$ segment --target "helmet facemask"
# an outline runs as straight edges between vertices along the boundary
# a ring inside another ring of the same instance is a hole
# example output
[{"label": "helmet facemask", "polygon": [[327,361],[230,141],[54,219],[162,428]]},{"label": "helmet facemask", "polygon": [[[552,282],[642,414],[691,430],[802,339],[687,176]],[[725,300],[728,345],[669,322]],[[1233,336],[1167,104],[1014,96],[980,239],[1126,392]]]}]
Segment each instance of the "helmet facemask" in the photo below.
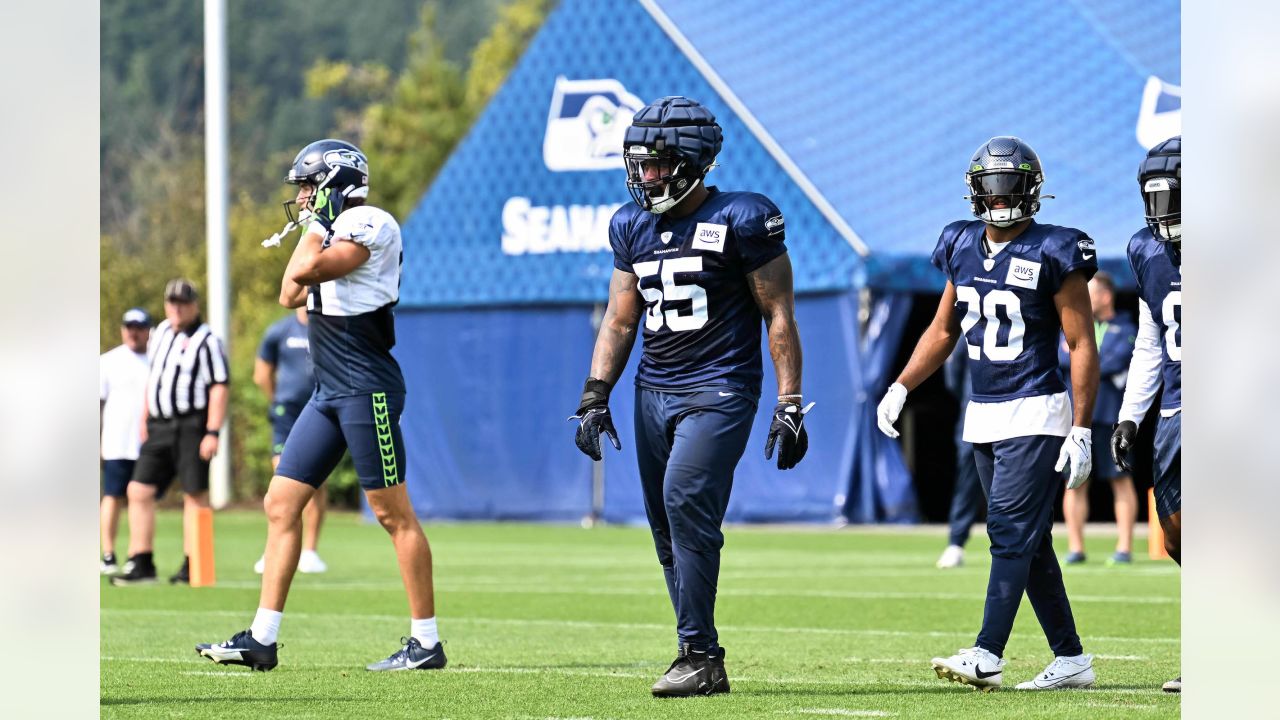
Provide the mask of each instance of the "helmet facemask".
[{"label": "helmet facemask", "polygon": [[[988,224],[1003,228],[1031,219],[1040,208],[1040,189],[1044,179],[1042,173],[1019,169],[983,170],[979,168],[965,175],[971,194],[964,198],[970,200],[974,215]],[[1008,206],[1001,208],[992,207],[996,198],[1005,198]]]},{"label": "helmet facemask", "polygon": [[1156,238],[1163,241],[1180,242],[1181,234],[1180,207],[1180,178],[1168,176],[1148,177],[1143,183],[1142,192],[1146,223]]},{"label": "helmet facemask", "polygon": [[639,144],[627,147],[624,157],[627,174],[627,186],[635,202],[646,210],[655,214],[662,214],[681,202],[701,181],[704,173],[694,168],[694,164],[678,153],[652,149]]}]

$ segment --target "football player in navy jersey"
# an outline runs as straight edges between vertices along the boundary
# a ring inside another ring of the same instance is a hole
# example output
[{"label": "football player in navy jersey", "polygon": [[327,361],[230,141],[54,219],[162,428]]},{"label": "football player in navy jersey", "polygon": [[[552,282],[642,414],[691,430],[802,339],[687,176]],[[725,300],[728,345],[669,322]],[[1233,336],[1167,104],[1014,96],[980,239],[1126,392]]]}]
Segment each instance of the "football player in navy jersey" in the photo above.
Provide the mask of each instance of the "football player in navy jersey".
[{"label": "football player in navy jersey", "polygon": [[[391,351],[395,343],[393,307],[398,300],[402,254],[400,227],[388,212],[366,204],[369,171],[365,155],[350,143],[328,139],[308,144],[297,155],[285,181],[299,186],[296,202],[304,232],[285,270],[279,300],[286,308],[307,307],[309,344],[317,388],[292,427],[264,501],[269,524],[259,608],[250,627],[221,643],[197,644],[197,653],[218,663],[242,665],[265,671],[277,667],[277,637],[288,592],[300,558],[303,510],[348,449],[371,511],[391,536],[408,598],[411,624],[400,650],[366,668],[372,671],[444,668],[446,660],[436,626],[430,548],[404,486],[405,450],[399,422],[406,394],[402,373]],[[294,220],[289,202],[285,212]]]},{"label": "football player in navy jersey", "polygon": [[[1119,417],[1112,439],[1112,456],[1120,468],[1130,470],[1129,454],[1138,433],[1138,427],[1152,405],[1156,391],[1163,389],[1154,446],[1154,486],[1158,518],[1164,532],[1166,551],[1180,566],[1181,454],[1181,308],[1180,135],[1154,146],[1140,165],[1138,179],[1144,202],[1147,226],[1135,233],[1128,244],[1128,257],[1139,287],[1139,329]],[[1164,684],[1164,691],[1181,692],[1181,677]]]},{"label": "football player in navy jersey", "polygon": [[615,261],[609,299],[578,410],[577,446],[592,459],[600,461],[602,432],[620,449],[608,406],[609,396],[625,365],[643,319],[643,352],[636,378],[635,429],[639,467],[647,515],[677,621],[678,657],[651,690],[655,696],[677,697],[730,692],[713,618],[724,519],[735,468],[747,444],[762,385],[761,322],[766,325],[780,393],[765,448],[766,460],[776,452],[778,469],[793,468],[804,456],[808,443],[801,386],[801,348],[793,311],[792,270],[784,241],[783,216],[769,199],[751,192],[724,192],[703,183],[721,147],[721,130],[712,113],[696,102],[679,96],[662,98],[639,111],[624,136],[627,183],[635,202],[617,210],[608,228]]},{"label": "football player in navy jersey", "polygon": [[[1059,471],[1069,466],[1068,487],[1077,487],[1089,477],[1091,464],[1091,424],[1099,371],[1087,282],[1097,270],[1095,243],[1078,229],[1035,223],[1044,175],[1036,152],[1018,138],[1004,136],[990,139],[973,154],[966,176],[975,220],[955,222],[944,228],[931,261],[948,276],[935,318],[918,342],[907,365],[878,406],[878,425],[890,438],[899,436],[893,426],[908,394],[942,365],[959,338],[967,344],[973,392],[965,413],[963,440],[972,444],[980,481],[987,497],[992,561],[982,626],[974,647],[931,661],[937,676],[990,691],[1002,685],[1003,655],[1023,593],[1027,594],[1055,657],[1042,673],[1016,687],[1029,690],[1089,686],[1096,680],[1091,657],[1083,652],[1050,535]],[[1060,329],[1069,347],[1073,398],[1069,398],[1058,370],[1057,346]]]}]

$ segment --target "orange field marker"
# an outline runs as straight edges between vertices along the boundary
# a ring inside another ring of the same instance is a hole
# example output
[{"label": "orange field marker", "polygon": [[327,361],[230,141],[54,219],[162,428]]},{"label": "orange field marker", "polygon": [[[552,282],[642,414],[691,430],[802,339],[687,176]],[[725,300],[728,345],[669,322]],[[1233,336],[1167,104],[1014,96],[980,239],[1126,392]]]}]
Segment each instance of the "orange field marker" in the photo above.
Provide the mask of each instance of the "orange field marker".
[{"label": "orange field marker", "polygon": [[216,581],[214,554],[213,529],[213,511],[209,508],[199,508],[193,514],[193,522],[188,525],[191,534],[188,546],[190,550],[190,586],[195,587],[214,586]]},{"label": "orange field marker", "polygon": [[1148,494],[1149,531],[1148,544],[1148,554],[1152,560],[1166,559],[1170,557],[1165,548],[1165,537],[1158,518],[1158,512],[1154,493],[1154,489],[1149,489]]}]

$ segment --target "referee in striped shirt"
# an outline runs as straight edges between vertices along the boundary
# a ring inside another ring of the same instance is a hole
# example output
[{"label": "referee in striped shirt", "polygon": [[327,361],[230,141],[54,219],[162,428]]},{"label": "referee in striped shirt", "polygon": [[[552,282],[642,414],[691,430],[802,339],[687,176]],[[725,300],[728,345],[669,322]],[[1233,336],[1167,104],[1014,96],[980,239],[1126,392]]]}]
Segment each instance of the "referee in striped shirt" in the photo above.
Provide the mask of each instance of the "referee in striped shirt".
[{"label": "referee in striped shirt", "polygon": [[[228,368],[223,345],[200,316],[196,288],[186,279],[173,279],[165,286],[165,319],[152,333],[148,348],[149,370],[145,400],[146,414],[141,452],[127,490],[130,531],[129,558],[121,574],[112,578],[112,585],[155,583],[157,575],[153,557],[155,526],[155,503],[177,476],[184,493],[184,512],[208,506],[209,461],[218,450],[219,434],[226,416],[228,397]],[[171,583],[189,583],[189,561],[185,558],[182,567],[170,579]]]}]

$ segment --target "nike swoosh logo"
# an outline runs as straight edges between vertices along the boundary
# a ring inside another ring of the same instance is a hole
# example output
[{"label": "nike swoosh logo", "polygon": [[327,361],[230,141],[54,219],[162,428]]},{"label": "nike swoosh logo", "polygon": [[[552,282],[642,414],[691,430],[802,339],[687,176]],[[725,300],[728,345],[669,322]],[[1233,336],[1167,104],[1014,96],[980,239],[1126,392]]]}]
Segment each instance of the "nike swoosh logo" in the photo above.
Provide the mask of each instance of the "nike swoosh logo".
[{"label": "nike swoosh logo", "polygon": [[718,392],[718,395],[722,397],[731,397],[735,395],[732,393],[726,392],[720,391],[722,392]]},{"label": "nike swoosh logo", "polygon": [[1056,678],[1052,681],[1043,683],[1038,677],[1035,682],[1038,687],[1052,687],[1081,674],[1088,670],[1090,668],[1084,668],[1070,675],[1067,675]]},{"label": "nike swoosh logo", "polygon": [[980,666],[975,666],[975,672],[976,676],[980,679],[984,679],[989,678],[1002,672],[1000,669],[990,672],[985,672],[981,670]]},{"label": "nike swoosh logo", "polygon": [[418,661],[414,662],[410,661],[406,661],[406,667],[412,669],[416,669],[430,660],[434,657],[436,653],[433,653]]},{"label": "nike swoosh logo", "polygon": [[1094,258],[1094,254],[1086,254],[1082,253],[1082,257],[1086,260]]},{"label": "nike swoosh logo", "polygon": [[693,676],[698,674],[701,670],[696,670],[683,676],[677,677],[669,677],[668,679],[672,682],[677,683],[682,682]]}]

